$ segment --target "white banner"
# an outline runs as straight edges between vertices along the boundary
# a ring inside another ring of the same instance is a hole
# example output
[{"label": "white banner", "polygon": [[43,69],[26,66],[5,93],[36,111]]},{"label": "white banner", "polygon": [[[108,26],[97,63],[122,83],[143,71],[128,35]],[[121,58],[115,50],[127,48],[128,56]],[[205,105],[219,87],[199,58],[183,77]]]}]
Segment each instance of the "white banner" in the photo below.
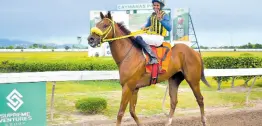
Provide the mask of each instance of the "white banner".
[{"label": "white banner", "polygon": [[152,9],[152,3],[148,3],[144,4],[123,4],[117,5],[117,10],[135,10],[148,9]]}]

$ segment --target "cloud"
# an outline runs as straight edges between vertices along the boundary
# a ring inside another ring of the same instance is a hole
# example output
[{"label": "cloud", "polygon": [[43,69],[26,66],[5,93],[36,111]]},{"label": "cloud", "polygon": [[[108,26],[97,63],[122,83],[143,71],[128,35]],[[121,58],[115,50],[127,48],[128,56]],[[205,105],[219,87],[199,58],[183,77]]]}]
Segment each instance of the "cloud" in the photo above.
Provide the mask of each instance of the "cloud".
[{"label": "cloud", "polygon": [[[42,1],[24,0],[20,1],[14,0],[0,1],[0,14],[1,18],[0,23],[0,38],[12,38],[26,40],[49,41],[64,40],[62,41],[72,42],[76,36],[82,35],[85,36],[89,33],[89,10],[115,10],[117,4],[125,4],[150,2],[150,0],[124,0],[126,1],[118,0],[105,1],[67,0],[58,0],[54,1],[48,0]],[[199,40],[204,44],[210,44],[210,41],[218,40],[213,43],[220,43],[224,42],[230,44],[228,34],[233,33],[237,41],[243,43],[247,43],[248,40],[252,39],[252,41],[262,42],[262,38],[257,34],[261,34],[260,29],[262,29],[262,21],[261,6],[262,2],[257,0],[234,0],[228,1],[224,0],[216,1],[205,0],[197,1],[188,0],[178,1],[168,0],[166,6],[171,8],[186,7],[190,8],[194,26]]]}]

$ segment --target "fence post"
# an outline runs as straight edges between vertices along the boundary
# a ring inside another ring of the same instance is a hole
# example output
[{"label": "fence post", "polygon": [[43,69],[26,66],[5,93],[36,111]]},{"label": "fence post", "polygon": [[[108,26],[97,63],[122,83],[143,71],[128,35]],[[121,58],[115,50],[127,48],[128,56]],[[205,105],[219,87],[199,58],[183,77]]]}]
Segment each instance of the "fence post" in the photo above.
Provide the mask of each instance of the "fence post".
[{"label": "fence post", "polygon": [[234,88],[234,82],[236,77],[232,77],[231,89],[232,88]]},{"label": "fence post", "polygon": [[249,89],[249,90],[246,96],[246,106],[249,102],[249,96],[253,86],[254,86],[254,84],[256,80],[257,76],[255,76],[255,77],[250,88]]},{"label": "fence post", "polygon": [[51,103],[51,107],[50,111],[51,117],[51,121],[53,121],[54,107],[54,94],[56,82],[54,81],[52,86],[52,90]]}]

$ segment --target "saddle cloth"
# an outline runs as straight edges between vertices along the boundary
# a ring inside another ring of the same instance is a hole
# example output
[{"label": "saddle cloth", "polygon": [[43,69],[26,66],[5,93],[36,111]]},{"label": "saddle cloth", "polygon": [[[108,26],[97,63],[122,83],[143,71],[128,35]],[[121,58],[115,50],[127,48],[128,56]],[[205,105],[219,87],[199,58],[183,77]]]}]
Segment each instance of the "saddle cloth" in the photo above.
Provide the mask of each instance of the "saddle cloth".
[{"label": "saddle cloth", "polygon": [[149,46],[153,49],[152,50],[156,55],[158,59],[159,64],[147,64],[150,60],[150,58],[148,54],[143,51],[144,57],[145,55],[146,63],[146,71],[147,73],[151,73],[151,84],[156,84],[157,80],[159,74],[162,74],[167,72],[170,59],[171,53],[171,47],[170,43],[166,42],[163,42],[162,45],[158,46],[155,46],[151,45]]}]

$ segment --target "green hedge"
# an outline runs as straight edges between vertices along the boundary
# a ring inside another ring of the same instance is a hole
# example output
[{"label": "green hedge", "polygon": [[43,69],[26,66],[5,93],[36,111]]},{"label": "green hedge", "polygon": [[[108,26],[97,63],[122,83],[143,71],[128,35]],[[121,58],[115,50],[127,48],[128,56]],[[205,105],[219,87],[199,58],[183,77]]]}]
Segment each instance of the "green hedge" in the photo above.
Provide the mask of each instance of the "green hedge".
[{"label": "green hedge", "polygon": [[118,69],[117,66],[113,60],[109,60],[107,59],[103,60],[99,59],[101,60],[78,60],[74,61],[70,60],[63,60],[41,61],[1,61],[0,64],[0,71],[3,72],[33,72],[52,71],[70,71],[93,70],[114,70]]},{"label": "green hedge", "polygon": [[77,109],[81,112],[87,114],[95,114],[100,113],[104,110],[105,110],[107,106],[107,102],[106,99],[101,98],[97,97],[91,97],[89,98],[85,98],[78,100],[75,104],[76,109]]},{"label": "green hedge", "polygon": [[214,69],[228,69],[233,68],[231,69],[238,68],[257,68],[262,67],[262,58],[258,57],[231,57],[227,56],[225,57],[204,57],[203,60],[205,64],[205,68]]},{"label": "green hedge", "polygon": [[[89,70],[116,70],[118,69],[116,64],[114,60],[112,59],[104,58],[106,59],[100,58],[98,59],[85,59],[73,60],[73,61],[69,59],[67,60],[56,60],[46,61],[44,60],[40,61],[36,61],[28,60],[30,61],[20,60],[6,60],[0,61],[0,71],[3,72],[22,72],[55,71],[68,71]],[[262,58],[257,57],[247,56],[233,57],[228,56],[224,57],[204,57],[203,59],[205,66],[205,68],[212,69],[219,69],[238,68],[257,68],[262,67],[261,62],[262,64]]]}]

